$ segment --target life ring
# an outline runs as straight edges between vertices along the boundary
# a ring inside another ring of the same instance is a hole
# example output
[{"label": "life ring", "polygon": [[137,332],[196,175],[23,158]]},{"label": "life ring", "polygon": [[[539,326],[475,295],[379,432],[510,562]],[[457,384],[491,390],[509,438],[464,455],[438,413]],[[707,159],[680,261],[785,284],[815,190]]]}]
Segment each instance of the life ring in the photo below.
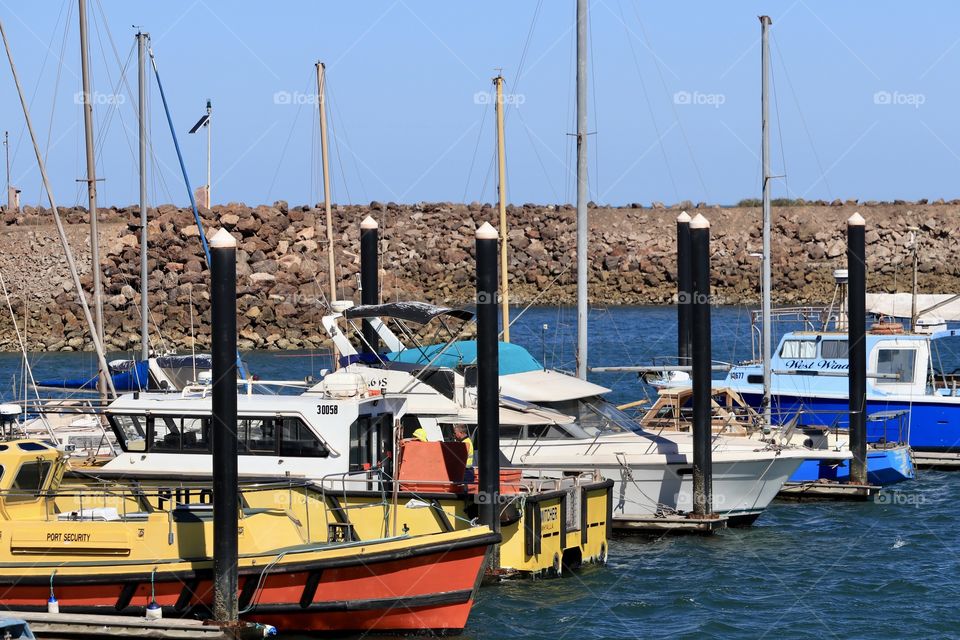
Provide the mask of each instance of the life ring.
[{"label": "life ring", "polygon": [[876,334],[888,335],[893,334],[900,334],[904,332],[901,322],[880,320],[871,325],[870,332]]}]

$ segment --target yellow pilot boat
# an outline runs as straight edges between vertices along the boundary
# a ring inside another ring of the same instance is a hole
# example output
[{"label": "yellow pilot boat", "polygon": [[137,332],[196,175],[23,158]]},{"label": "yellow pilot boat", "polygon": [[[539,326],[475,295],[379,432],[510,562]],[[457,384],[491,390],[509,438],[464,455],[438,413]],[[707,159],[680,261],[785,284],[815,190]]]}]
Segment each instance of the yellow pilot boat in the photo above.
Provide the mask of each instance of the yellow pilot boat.
[{"label": "yellow pilot boat", "polygon": [[[460,442],[424,442],[402,437],[408,401],[397,396],[348,392],[342,386],[328,391],[292,396],[246,393],[238,395],[239,473],[241,482],[273,486],[300,483],[285,494],[248,490],[243,493],[248,505],[257,508],[276,508],[274,500],[283,497],[282,507],[311,529],[328,526],[346,540],[452,532],[467,527],[477,516],[477,486],[463,484],[466,450]],[[103,417],[115,433],[121,452],[106,465],[84,467],[76,462],[65,482],[79,491],[86,487],[99,492],[111,482],[133,483],[151,494],[155,509],[202,506],[213,501],[209,483],[213,470],[210,440],[211,401],[205,387],[176,394],[145,393],[121,396],[103,410]],[[613,483],[592,471],[545,474],[504,469],[501,473],[501,542],[493,574],[560,574],[564,569],[607,560]]]},{"label": "yellow pilot boat", "polygon": [[[166,616],[207,617],[212,600],[212,509],[209,504],[178,501],[157,489],[118,480],[105,484],[63,484],[67,455],[44,441],[15,440],[0,443],[0,607],[21,610],[143,615],[148,609]],[[239,605],[244,619],[273,625],[284,631],[356,632],[371,631],[458,631],[464,627],[489,554],[500,539],[486,527],[464,525],[449,531],[416,535],[404,530],[385,536],[383,530],[360,525],[347,530],[322,494],[311,490],[302,482],[243,484],[240,489],[238,539]],[[194,488],[194,496],[207,495],[202,488]]]}]

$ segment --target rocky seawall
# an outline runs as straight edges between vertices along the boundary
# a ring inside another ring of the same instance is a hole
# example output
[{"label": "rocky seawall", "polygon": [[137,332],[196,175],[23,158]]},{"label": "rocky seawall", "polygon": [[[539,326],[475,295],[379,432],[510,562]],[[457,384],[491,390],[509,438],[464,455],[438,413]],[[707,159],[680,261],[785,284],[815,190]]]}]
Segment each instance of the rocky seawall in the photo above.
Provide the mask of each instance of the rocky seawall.
[{"label": "rocky seawall", "polygon": [[[919,279],[921,292],[960,292],[960,203],[867,203],[837,202],[775,208],[773,227],[773,297],[776,304],[828,302],[834,289],[832,270],[845,266],[844,220],[857,210],[867,219],[868,285],[871,291],[909,291],[912,255],[907,245],[913,232],[920,238]],[[222,224],[238,237],[238,325],[241,349],[319,348],[326,344],[319,328],[328,301],[327,245],[323,209],[278,202],[270,206],[223,205],[200,211],[209,236]],[[373,204],[334,207],[334,240],[338,298],[357,299],[359,222],[369,213],[379,222],[381,231],[381,295],[383,300],[416,299],[455,305],[469,304],[473,296],[473,232],[482,221],[498,222],[496,208],[482,204],[420,203],[415,205]],[[25,329],[29,350],[80,350],[92,348],[49,210],[26,207],[20,215],[6,214],[0,227],[0,267],[20,329]],[[593,305],[670,304],[675,291],[675,221],[679,207],[632,207],[590,209],[590,298]],[[189,348],[192,334],[199,349],[208,346],[210,333],[208,277],[198,231],[189,210],[166,205],[149,210],[149,293],[151,327],[169,349]],[[548,305],[571,304],[575,299],[575,209],[568,205],[522,205],[508,207],[511,303]],[[139,343],[139,210],[136,206],[99,210],[104,295],[105,343],[110,350],[132,350]],[[711,220],[715,302],[719,304],[758,304],[760,213],[759,207],[699,207],[689,213],[704,213]],[[61,210],[88,291],[91,283],[88,218],[84,209]],[[19,350],[10,312],[0,309],[0,350]]]}]

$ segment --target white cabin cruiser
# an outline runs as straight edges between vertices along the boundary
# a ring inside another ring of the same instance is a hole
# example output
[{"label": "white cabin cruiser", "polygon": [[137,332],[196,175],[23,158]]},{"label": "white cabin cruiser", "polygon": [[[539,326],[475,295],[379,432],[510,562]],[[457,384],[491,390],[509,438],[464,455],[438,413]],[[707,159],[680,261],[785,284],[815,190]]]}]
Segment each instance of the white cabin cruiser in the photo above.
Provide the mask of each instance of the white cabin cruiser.
[{"label": "white cabin cruiser", "polygon": [[[542,366],[524,349],[516,344],[500,343],[501,424],[501,451],[511,465],[532,472],[546,469],[595,470],[614,482],[614,524],[627,529],[632,523],[666,514],[689,512],[692,508],[692,437],[688,434],[657,435],[646,431],[603,398],[609,389]],[[435,320],[452,335],[448,321],[471,321],[470,312],[411,302],[353,307],[325,317],[322,323],[341,355],[342,371],[360,375],[370,387],[379,388],[386,397],[401,396],[408,400],[407,428],[424,427],[430,439],[448,438],[454,424],[475,422],[476,343],[455,339],[445,344],[420,345],[417,339],[425,325]],[[799,447],[782,447],[743,438],[716,436],[713,441],[713,510],[730,518],[733,523],[748,524],[761,514],[804,460],[824,456]],[[337,324],[342,317],[352,328],[357,340],[363,340],[358,322],[370,322],[386,349],[359,351]],[[401,341],[387,323],[394,324],[407,341]],[[850,454],[832,454],[840,461]]]},{"label": "white cabin cruiser", "polygon": [[[358,388],[354,394],[272,395],[252,393],[238,393],[239,476],[244,480],[285,477],[320,480],[329,476],[373,469],[392,458],[394,418],[403,408],[402,398],[385,398]],[[206,477],[212,474],[211,425],[211,398],[208,387],[187,388],[179,395],[164,393],[127,394],[113,401],[103,412],[119,442],[122,452],[95,471],[100,476],[174,477],[185,479]]]}]

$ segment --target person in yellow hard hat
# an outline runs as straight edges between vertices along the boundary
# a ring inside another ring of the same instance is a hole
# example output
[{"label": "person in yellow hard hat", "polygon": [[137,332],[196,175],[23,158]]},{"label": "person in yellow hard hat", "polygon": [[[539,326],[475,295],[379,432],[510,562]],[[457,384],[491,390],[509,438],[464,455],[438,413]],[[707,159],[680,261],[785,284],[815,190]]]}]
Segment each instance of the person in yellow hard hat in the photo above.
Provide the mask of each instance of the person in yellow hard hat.
[{"label": "person in yellow hard hat", "polygon": [[475,478],[474,465],[474,455],[475,451],[473,443],[464,424],[458,424],[454,426],[454,434],[457,440],[466,445],[467,450],[466,465],[464,476],[464,482],[468,484],[474,482]]},{"label": "person in yellow hard hat", "polygon": [[417,440],[423,442],[427,442],[428,440],[427,434],[425,430],[422,426],[418,426],[413,432],[412,437]]}]

